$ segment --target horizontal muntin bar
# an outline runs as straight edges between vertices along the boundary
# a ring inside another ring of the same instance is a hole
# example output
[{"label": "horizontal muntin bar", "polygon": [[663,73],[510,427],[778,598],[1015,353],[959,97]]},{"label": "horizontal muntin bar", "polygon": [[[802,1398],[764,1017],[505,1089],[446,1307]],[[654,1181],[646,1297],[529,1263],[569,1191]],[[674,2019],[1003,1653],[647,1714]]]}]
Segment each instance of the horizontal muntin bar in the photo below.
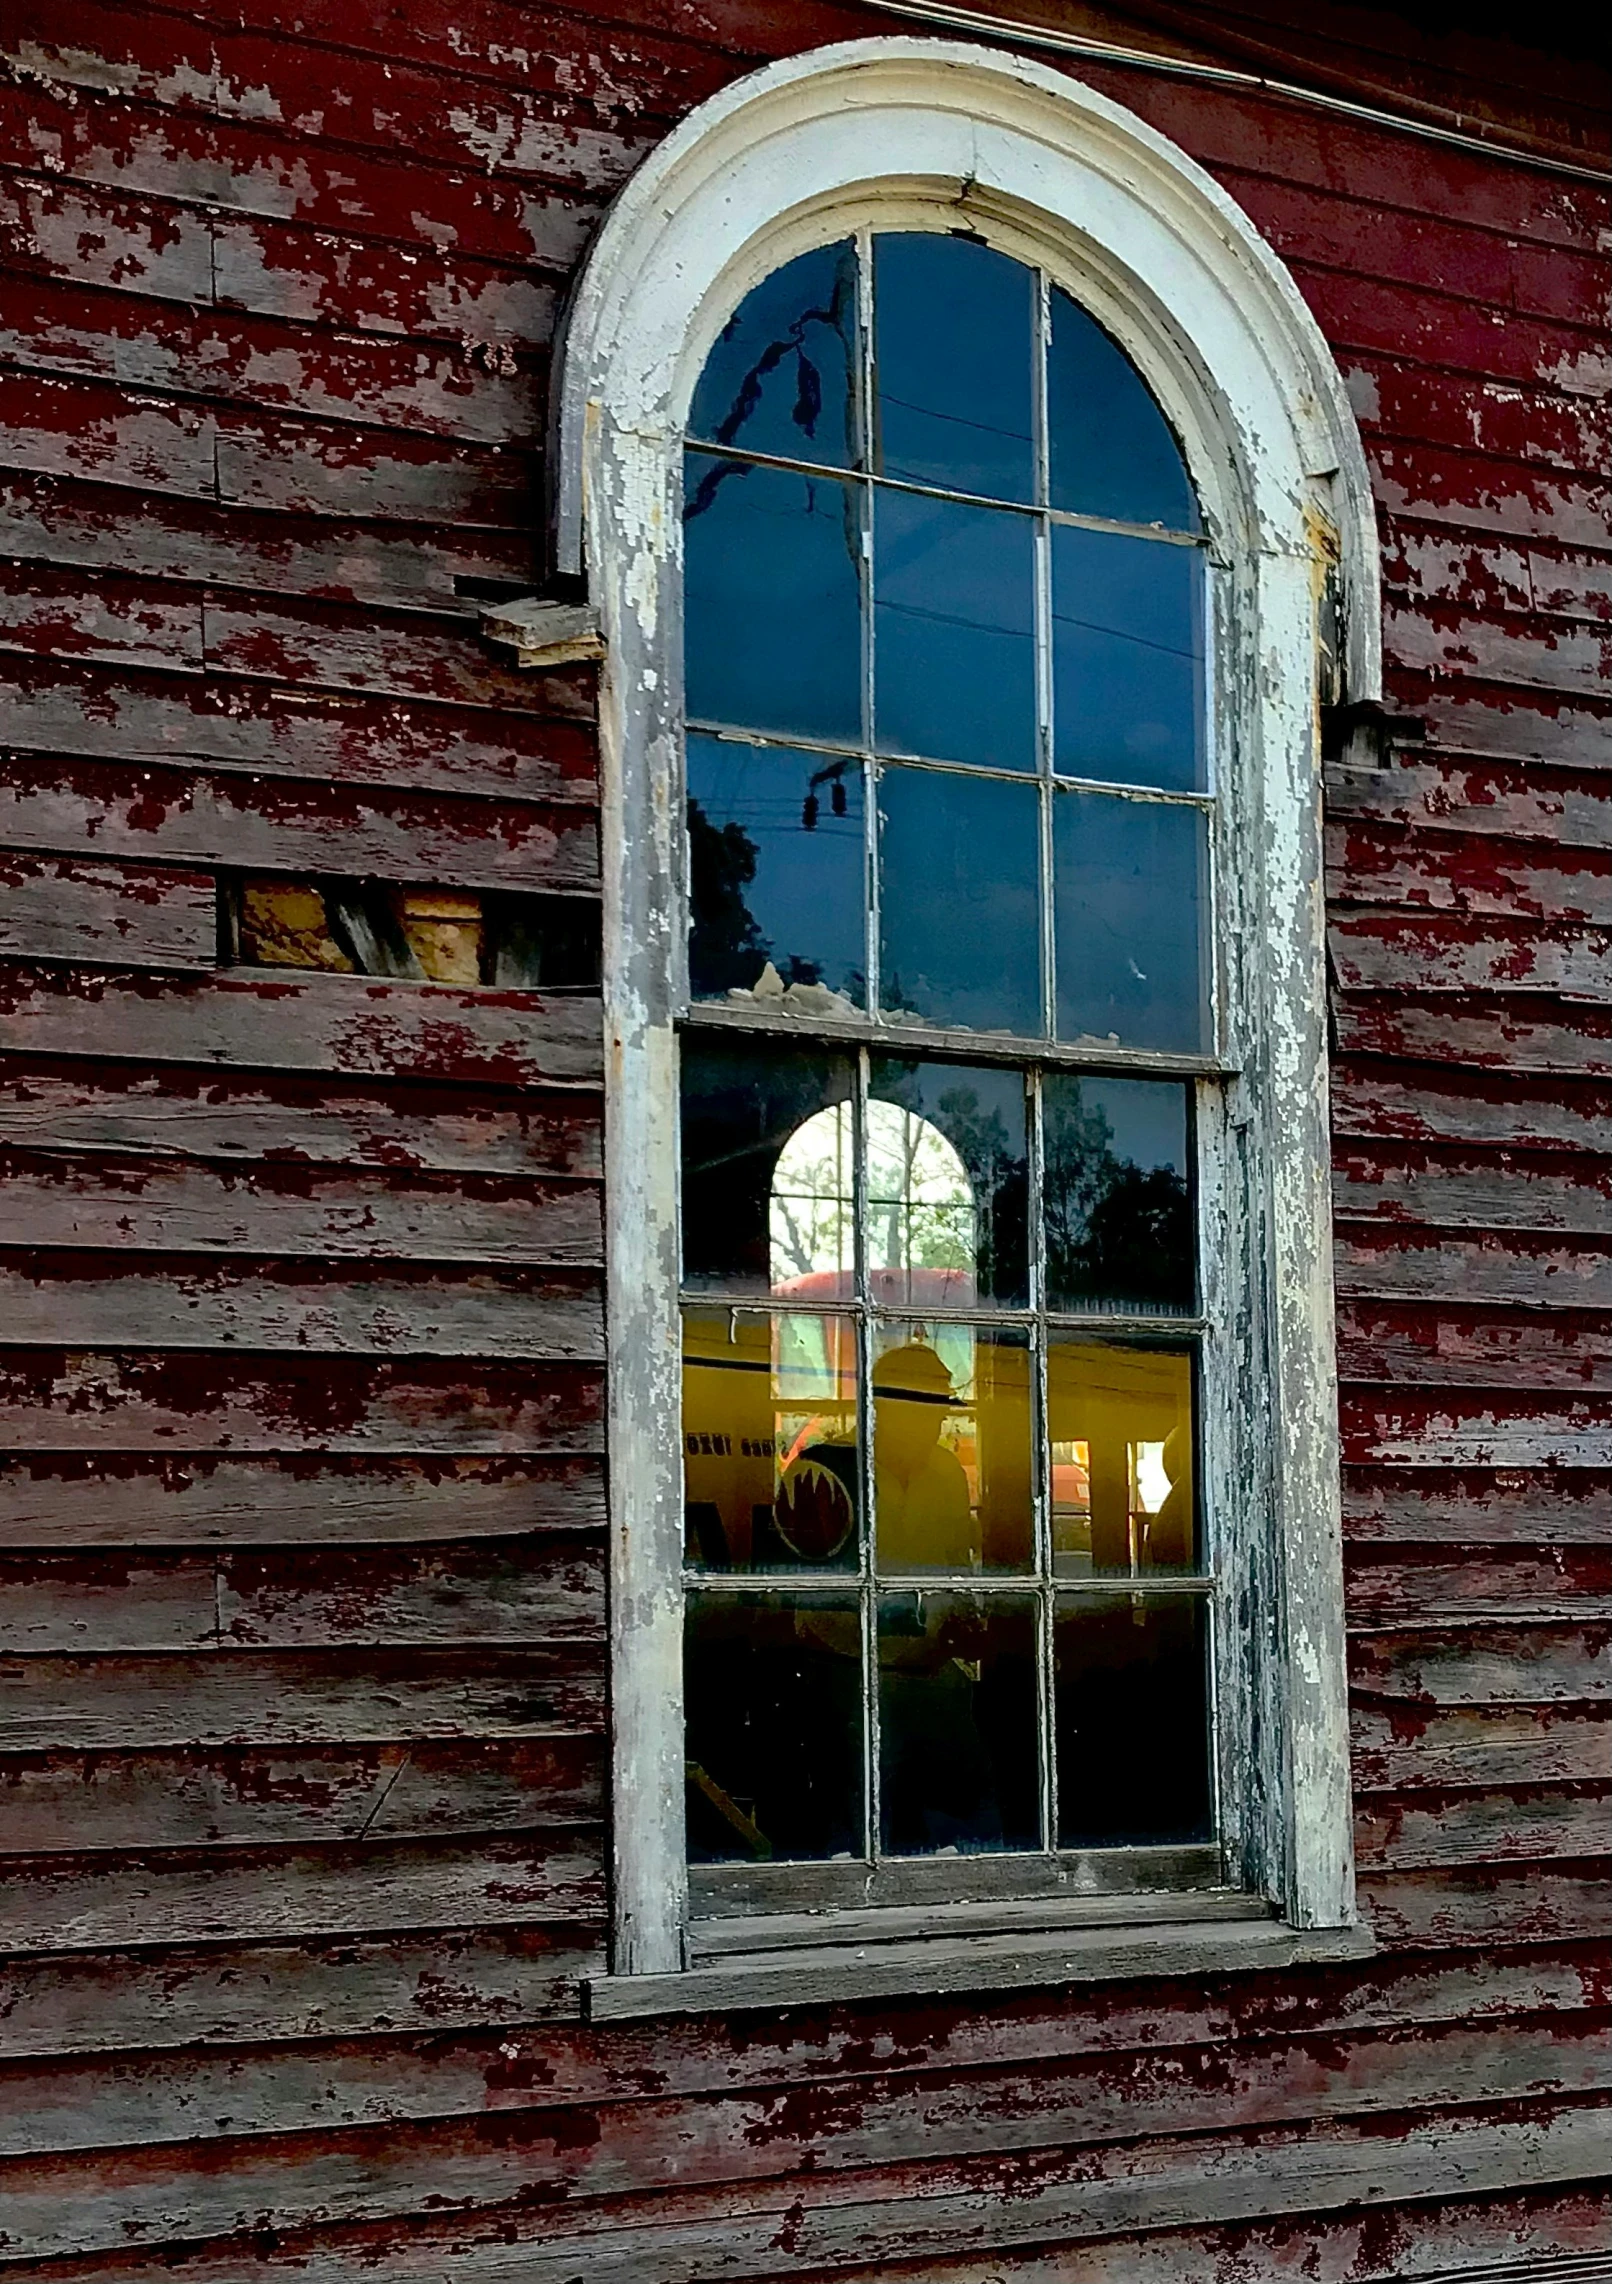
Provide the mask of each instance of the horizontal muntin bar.
[{"label": "horizontal muntin bar", "polygon": [[1095,1041],[1068,1042],[1036,1036],[898,1025],[858,1012],[846,1017],[804,1016],[762,1011],[757,1005],[694,999],[673,1017],[685,1027],[735,1030],[793,1040],[868,1047],[893,1053],[912,1052],[938,1061],[1011,1063],[1020,1067],[1065,1067],[1113,1074],[1185,1079],[1231,1079],[1241,1074],[1238,1062],[1212,1055],[1160,1052]]},{"label": "horizontal muntin bar", "polygon": [[1119,1333],[1141,1336],[1151,1346],[1161,1339],[1195,1340],[1210,1331],[1210,1321],[1202,1316],[1180,1317],[1101,1314],[1022,1308],[968,1311],[949,1306],[929,1310],[916,1303],[865,1301],[856,1299],[818,1302],[799,1298],[772,1299],[764,1295],[737,1295],[686,1288],[679,1291],[680,1307],[719,1315],[782,1316],[816,1319],[831,1317],[855,1324],[865,1318],[885,1325],[915,1324],[973,1329],[1026,1330],[1042,1322],[1049,1330],[1104,1337]]},{"label": "horizontal muntin bar", "polygon": [[890,766],[1025,785],[1050,781],[1055,788],[1109,795],[1134,802],[1194,807],[1208,813],[1217,808],[1217,795],[1207,791],[1185,791],[1073,775],[1057,771],[960,762],[936,756],[855,743],[837,743],[748,730],[735,725],[707,720],[688,720],[685,734],[770,751],[827,756],[837,761],[866,761],[878,768]]},{"label": "horizontal muntin bar", "polygon": [[865,1572],[849,1566],[842,1571],[731,1571],[684,1568],[684,1590],[728,1592],[738,1597],[774,1592],[853,1601],[864,1579],[873,1592],[908,1595],[915,1593],[1035,1597],[1051,1590],[1056,1598],[1073,1599],[1095,1595],[1103,1598],[1160,1600],[1204,1598],[1217,1592],[1220,1580],[1213,1574],[1156,1572],[1072,1577],[1055,1569],[1046,1574],[1024,1573]]},{"label": "horizontal muntin bar", "polygon": [[684,449],[734,463],[867,486],[974,507],[987,507],[1026,516],[1044,516],[1053,523],[1208,552],[1208,535],[1177,531],[1157,525],[1094,516],[1041,503],[1009,500],[846,467],[757,452],[737,446],[705,442],[685,434]]}]

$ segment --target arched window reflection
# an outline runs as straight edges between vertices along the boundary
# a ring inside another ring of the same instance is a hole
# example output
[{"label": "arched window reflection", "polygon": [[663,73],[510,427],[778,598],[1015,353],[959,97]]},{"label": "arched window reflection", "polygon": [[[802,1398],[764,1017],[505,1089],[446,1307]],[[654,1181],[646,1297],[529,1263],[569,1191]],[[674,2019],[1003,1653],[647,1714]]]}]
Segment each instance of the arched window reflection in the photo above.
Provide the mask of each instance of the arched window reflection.
[{"label": "arched window reflection", "polygon": [[[974,1187],[956,1146],[933,1122],[895,1104],[874,1099],[867,1104],[868,1270],[879,1296],[933,1309],[971,1308],[976,1302],[979,1237]],[[854,1200],[852,1106],[841,1102],[808,1118],[787,1141],[777,1160],[770,1197],[771,1284],[774,1296],[845,1301],[854,1297]]]}]

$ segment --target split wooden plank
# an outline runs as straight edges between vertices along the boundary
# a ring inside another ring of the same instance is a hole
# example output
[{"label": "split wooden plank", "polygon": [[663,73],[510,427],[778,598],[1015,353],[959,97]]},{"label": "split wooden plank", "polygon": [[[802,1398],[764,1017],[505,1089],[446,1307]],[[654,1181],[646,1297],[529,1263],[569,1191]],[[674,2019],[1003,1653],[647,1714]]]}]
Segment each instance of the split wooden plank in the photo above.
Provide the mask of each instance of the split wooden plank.
[{"label": "split wooden plank", "polygon": [[1352,1709],[1351,1750],[1355,1781],[1362,1789],[1392,1791],[1414,1800],[1418,1791],[1612,1781],[1612,1705],[1585,1707],[1439,1707],[1408,1714],[1402,1705],[1361,1704]]},{"label": "split wooden plank", "polygon": [[1345,1472],[1343,1504],[1346,1541],[1353,1545],[1423,1544],[1439,1548],[1586,1546],[1597,1548],[1612,1545],[1612,1479],[1544,1473],[1444,1473],[1438,1476],[1351,1468]]},{"label": "split wooden plank", "polygon": [[1444,1616],[1459,1624],[1489,1618],[1612,1618],[1612,1545],[1501,1548],[1489,1543],[1465,1549],[1357,1547],[1351,1538],[1346,1554],[1346,1589],[1351,1620],[1358,1624],[1424,1623]]},{"label": "split wooden plank", "polygon": [[1565,1618],[1531,1625],[1486,1623],[1454,1627],[1351,1633],[1350,1660],[1353,1687],[1364,1696],[1422,1706],[1604,1703],[1612,1699],[1612,1622],[1576,1626]]},{"label": "split wooden plank", "polygon": [[33,961],[67,961],[103,967],[212,970],[217,956],[217,905],[214,879],[196,872],[43,857],[0,849],[0,958]]},{"label": "split wooden plank", "polygon": [[1536,1864],[1612,1855],[1612,1769],[1610,1765],[1598,1783],[1447,1794],[1430,1801],[1386,1800],[1375,1794],[1356,1801],[1355,1836],[1359,1864],[1369,1873],[1510,1862]]},{"label": "split wooden plank", "polygon": [[1596,1240],[1555,1242],[1532,1232],[1516,1231],[1461,1238],[1403,1223],[1378,1226],[1355,1221],[1341,1227],[1336,1246],[1338,1289],[1345,1297],[1441,1303],[1505,1305],[1527,1310],[1604,1310],[1612,1308],[1612,1248]]},{"label": "split wooden plank", "polygon": [[1567,1164],[1505,1154],[1497,1160],[1463,1151],[1397,1142],[1357,1140],[1334,1149],[1333,1208],[1340,1220],[1386,1222],[1426,1228],[1545,1232],[1604,1236],[1612,1232],[1612,1159],[1583,1158]]},{"label": "split wooden plank", "polygon": [[1354,1464],[1413,1469],[1531,1471],[1589,1470],[1600,1476],[1612,1468],[1612,1405],[1603,1400],[1514,1401],[1480,1393],[1448,1392],[1426,1395],[1412,1389],[1379,1395],[1346,1394],[1342,1411],[1345,1456]]}]

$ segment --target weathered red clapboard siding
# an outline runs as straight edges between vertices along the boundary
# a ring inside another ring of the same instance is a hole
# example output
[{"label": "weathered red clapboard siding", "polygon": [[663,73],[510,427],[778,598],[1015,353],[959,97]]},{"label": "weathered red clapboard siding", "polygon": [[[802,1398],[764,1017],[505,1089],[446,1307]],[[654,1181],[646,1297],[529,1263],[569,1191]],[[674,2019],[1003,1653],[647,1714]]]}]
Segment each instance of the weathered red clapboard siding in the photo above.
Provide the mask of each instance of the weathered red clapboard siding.
[{"label": "weathered red clapboard siding", "polygon": [[[1361,1889],[1385,1949],[1349,1971],[593,2030],[577,2021],[576,1979],[600,1959],[607,1859],[599,1022],[590,997],[218,968],[215,875],[253,869],[594,894],[598,864],[590,670],[517,676],[475,634],[475,583],[534,570],[555,315],[608,196],[693,104],[769,55],[904,26],[871,7],[733,0],[522,10],[510,0],[308,0],[296,10],[15,0],[0,40],[0,1617],[0,2262],[68,2277],[345,2284],[370,2276],[640,2284],[860,2274],[1335,2284],[1612,2243],[1612,850],[1612,196],[1596,187],[1236,90],[1070,64],[1209,165],[1289,260],[1346,371],[1381,501],[1390,693],[1426,736],[1330,787],[1339,1336]],[[1117,16],[1061,6],[1056,21],[1384,100],[1436,103],[1578,157],[1609,157],[1604,74],[1571,47],[1423,31],[1389,8],[1201,10],[1130,0]]]}]

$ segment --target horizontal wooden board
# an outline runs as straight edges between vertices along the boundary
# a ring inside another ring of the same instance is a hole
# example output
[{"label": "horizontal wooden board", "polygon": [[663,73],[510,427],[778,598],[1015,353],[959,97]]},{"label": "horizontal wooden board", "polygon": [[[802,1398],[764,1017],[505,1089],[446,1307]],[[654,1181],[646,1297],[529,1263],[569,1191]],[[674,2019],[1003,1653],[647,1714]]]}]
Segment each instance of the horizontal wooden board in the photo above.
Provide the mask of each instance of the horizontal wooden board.
[{"label": "horizontal wooden board", "polygon": [[163,1350],[291,1350],[304,1355],[408,1355],[598,1361],[603,1353],[602,1303],[597,1280],[569,1272],[392,1273],[377,1266],[342,1273],[225,1263],[209,1266],[151,1262],[116,1268],[59,1254],[23,1266],[0,1262],[0,1320],[11,1344]]},{"label": "horizontal wooden board", "polygon": [[342,1751],[107,1753],[75,1757],[35,1754],[0,1759],[0,1795],[7,1855],[40,1856],[56,1853],[103,1857],[176,1848],[259,1848],[359,1841],[429,1840],[598,1824],[604,1811],[604,1745],[599,1737],[354,1747]]},{"label": "horizontal wooden board", "polygon": [[1378,1227],[1356,1221],[1341,1228],[1335,1250],[1339,1292],[1350,1297],[1516,1306],[1526,1309],[1604,1310],[1612,1307],[1612,1253],[1601,1240],[1556,1240],[1522,1231],[1461,1238],[1404,1224]]},{"label": "horizontal wooden board", "polygon": [[[1418,836],[1453,835],[1551,844],[1566,849],[1603,851],[1612,846],[1612,790],[1604,780],[1506,761],[1483,762],[1439,754],[1386,769],[1329,769],[1326,780],[1327,809],[1333,819],[1375,827],[1397,825],[1413,829]],[[1413,841],[1382,839],[1383,871],[1391,874],[1395,855],[1406,862],[1403,884],[1388,880],[1382,892],[1398,901],[1431,903],[1436,887],[1436,857],[1420,837]],[[1484,853],[1488,853],[1492,873],[1515,861],[1516,852],[1472,850],[1465,858],[1454,856],[1445,901],[1462,903],[1469,876],[1481,878]],[[1362,839],[1356,844],[1364,851],[1350,880],[1361,880],[1361,894],[1371,892],[1361,877],[1371,846]],[[1350,862],[1350,844],[1339,835],[1343,859]]]},{"label": "horizontal wooden board", "polygon": [[312,1935],[508,1923],[596,1925],[603,1905],[603,1878],[596,1839],[570,1832],[514,1839],[482,1835],[475,1843],[363,1842],[315,1850],[147,1852],[107,1868],[90,1859],[11,1858],[0,1900],[0,1941],[10,1954],[99,1950],[119,1945],[267,1941]]},{"label": "horizontal wooden board", "polygon": [[1411,1800],[1424,1791],[1447,1792],[1455,1789],[1612,1781],[1612,1704],[1587,1707],[1416,1707],[1376,1704],[1357,1704],[1350,1719],[1352,1768],[1357,1787],[1393,1792]]},{"label": "horizontal wooden board", "polygon": [[1343,1497],[1345,1538],[1349,1543],[1390,1545],[1421,1543],[1434,1547],[1586,1545],[1596,1547],[1612,1544],[1612,1479],[1539,1472],[1468,1473],[1446,1470],[1438,1476],[1354,1467],[1345,1470]]},{"label": "horizontal wooden board", "polygon": [[1467,833],[1425,835],[1368,819],[1335,824],[1328,837],[1328,890],[1334,905],[1452,913],[1475,918],[1582,924],[1603,929],[1612,917],[1612,859],[1604,846],[1562,843],[1550,851],[1531,840],[1516,841]]},{"label": "horizontal wooden board", "polygon": [[1534,1624],[1481,1623],[1457,1627],[1351,1633],[1350,1667],[1354,1687],[1363,1695],[1430,1706],[1576,1703],[1604,1703],[1612,1698],[1612,1622],[1581,1625],[1557,1621]]},{"label": "horizontal wooden board", "polygon": [[1503,1548],[1487,1543],[1464,1549],[1360,1547],[1351,1536],[1346,1555],[1346,1590],[1350,1619],[1357,1624],[1426,1623],[1443,1615],[1462,1622],[1477,1618],[1540,1617],[1612,1618],[1612,1535],[1602,1544],[1583,1546],[1549,1545]]},{"label": "horizontal wooden board", "polygon": [[1333,1133],[1347,1137],[1391,1137],[1418,1142],[1478,1144],[1493,1149],[1581,1152],[1612,1159],[1612,1089],[1570,1080],[1530,1081],[1515,1071],[1493,1078],[1412,1066],[1396,1068],[1354,1060],[1333,1063],[1328,1078]]},{"label": "horizontal wooden board", "polygon": [[1612,425],[1595,399],[1569,395],[1536,383],[1507,383],[1439,372],[1393,354],[1355,354],[1345,362],[1345,379],[1356,414],[1374,449],[1383,437],[1475,453],[1493,461],[1520,462],[1604,480],[1612,476]]},{"label": "horizontal wooden board", "polygon": [[0,1057],[0,1147],[57,1153],[151,1154],[243,1168],[265,1162],[284,1165],[364,1167],[488,1176],[597,1178],[603,1167],[598,1103],[575,1091],[475,1092],[403,1082],[363,1086],[290,1075],[266,1080],[226,1072],[100,1064],[55,1064]]},{"label": "horizontal wooden board", "polygon": [[1420,1300],[1397,1304],[1347,1301],[1339,1313],[1339,1370],[1344,1381],[1406,1389],[1419,1386],[1502,1390],[1513,1401],[1526,1389],[1552,1394],[1583,1395],[1612,1390],[1612,1330],[1600,1316],[1556,1318],[1532,1316],[1515,1309],[1473,1309],[1453,1300],[1430,1307]]},{"label": "horizontal wooden board", "polygon": [[1480,609],[1485,616],[1561,618],[1568,623],[1605,621],[1612,613],[1612,562],[1606,553],[1513,541],[1493,535],[1460,535],[1405,514],[1389,521],[1383,568],[1386,589],[1409,607]]},{"label": "horizontal wooden board", "polygon": [[1361,1140],[1334,1149],[1333,1206],[1339,1220],[1389,1222],[1424,1228],[1560,1233],[1603,1237],[1612,1231],[1612,1159],[1575,1159],[1566,1163],[1505,1153],[1493,1156],[1399,1142],[1369,1143]]},{"label": "horizontal wooden board", "polygon": [[604,1661],[593,1644],[555,1647],[396,1650],[323,1654],[317,1651],[272,1653],[219,1648],[208,1654],[13,1657],[0,1675],[0,1752],[90,1752],[236,1745],[289,1746],[591,1733],[601,1726]]},{"label": "horizontal wooden board", "polygon": [[192,1947],[177,1945],[87,1956],[60,1954],[0,1961],[0,2000],[9,2057],[79,2053],[93,2055],[191,2046],[360,2037],[493,2026],[502,2033],[557,2012],[577,2013],[576,1981],[602,1964],[598,1930],[494,1926],[435,1930],[426,1936],[369,1934],[327,1943],[305,1937],[277,1944]]},{"label": "horizontal wooden board", "polygon": [[216,890],[212,878],[192,872],[44,857],[0,849],[0,958],[31,961],[70,961],[105,967],[161,969],[212,969],[217,956]]},{"label": "horizontal wooden board", "polygon": [[1604,1944],[1612,1933],[1612,1881],[1605,1860],[1577,1867],[1518,1865],[1363,1876],[1360,1885],[1360,1904],[1382,1942],[1399,1950],[1453,1952],[1462,1947],[1498,1946],[1571,1940]]},{"label": "horizontal wooden board", "polygon": [[[1379,1055],[1458,1068],[1514,1072],[1525,1079],[1602,1079],[1612,1074],[1612,1025],[1602,1011],[1585,1005],[1554,1008],[1539,1002],[1498,997],[1506,988],[1502,981],[1495,995],[1474,991],[1457,1000],[1435,987],[1432,1005],[1383,996],[1361,1001],[1347,995],[1334,1000],[1333,1017],[1338,1043],[1349,1055]],[[1410,961],[1400,963],[1407,988],[1415,988]]]},{"label": "horizontal wooden board", "polygon": [[602,1260],[603,1237],[600,1194],[595,1183],[456,1173],[353,1171],[276,1162],[236,1167],[193,1164],[161,1157],[0,1150],[0,1255],[33,1249],[92,1252],[239,1255],[401,1262],[474,1262],[518,1266],[591,1266]]},{"label": "horizontal wooden board", "polygon": [[1596,1478],[1612,1468],[1612,1406],[1603,1399],[1556,1398],[1547,1404],[1525,1396],[1402,1389],[1364,1395],[1346,1391],[1341,1410],[1345,1456],[1356,1465],[1410,1469],[1527,1471],[1590,1470]]},{"label": "horizontal wooden board", "polygon": [[144,1355],[44,1349],[0,1349],[0,1445],[9,1450],[74,1454],[85,1468],[119,1452],[175,1457],[178,1481],[189,1481],[193,1456],[283,1452],[304,1464],[334,1454],[420,1454],[439,1464],[467,1455],[599,1452],[603,1442],[603,1375],[598,1359],[583,1363],[413,1358],[323,1358],[315,1375],[301,1355],[225,1354],[211,1348]]},{"label": "horizontal wooden board", "polygon": [[304,1071],[518,1087],[573,1082],[597,1086],[602,1074],[602,1019],[596,994],[485,990],[352,977],[236,970],[185,980],[132,979],[95,971],[72,976],[0,967],[0,1050],[78,1058],[100,1056],[144,1066],[166,1062],[263,1070]]},{"label": "horizontal wooden board", "polygon": [[578,666],[531,678],[543,701],[539,713],[489,719],[467,710],[344,693],[309,693],[230,678],[140,674],[18,656],[0,690],[0,742],[20,750],[128,764],[160,762],[407,793],[487,795],[497,799],[572,801],[596,796],[592,669]]},{"label": "horizontal wooden board", "polygon": [[[602,1467],[597,1458],[347,1461],[326,1450],[300,1462],[192,1456],[144,1459],[93,1447],[83,1454],[0,1458],[0,1549],[32,1548],[251,1545],[387,1544],[450,1541],[466,1545],[543,1530],[586,1531],[602,1527],[605,1515]],[[595,1405],[590,1390],[579,1384],[566,1414],[574,1440],[586,1436]]]},{"label": "horizontal wooden board", "polygon": [[1545,994],[1601,1004],[1612,1000],[1612,934],[1598,927],[1542,926],[1528,922],[1393,912],[1367,916],[1345,915],[1334,918],[1329,935],[1340,983],[1346,989],[1432,994]]},{"label": "horizontal wooden board", "polygon": [[[1612,709],[1606,699],[1552,698],[1536,693],[1489,689],[1469,683],[1453,684],[1396,672],[1396,694],[1401,690],[1407,711],[1424,725],[1425,735],[1440,755],[1503,759],[1589,771],[1605,767],[1612,752]],[[1606,496],[1612,506],[1611,485]]]},{"label": "horizontal wooden board", "polygon": [[[1608,485],[1598,474],[1584,476],[1492,454],[1375,439],[1370,454],[1374,495],[1388,512],[1441,522],[1464,532],[1476,531],[1573,547],[1597,548],[1605,542]],[[1380,341],[1370,346],[1377,353],[1390,353],[1390,345]]]},{"label": "horizontal wooden board", "polygon": [[1612,1767],[1610,1763],[1599,1784],[1446,1794],[1430,1801],[1385,1800],[1376,1795],[1357,1800],[1355,1815],[1356,1860],[1366,1872],[1509,1862],[1535,1864],[1612,1855]]},{"label": "horizontal wooden board", "polygon": [[506,1644],[603,1641],[604,1572],[601,1540],[545,1533],[465,1547],[270,1550],[132,1554],[128,1549],[0,1555],[0,1652],[152,1652],[217,1647],[323,1649],[368,1646],[392,1648],[477,1642]]},{"label": "horizontal wooden board", "polygon": [[28,762],[13,758],[0,793],[0,841],[13,848],[235,870],[363,877],[536,892],[598,888],[598,835],[591,806],[557,807],[462,799],[440,793],[425,797],[234,776],[213,777],[178,768]]}]

